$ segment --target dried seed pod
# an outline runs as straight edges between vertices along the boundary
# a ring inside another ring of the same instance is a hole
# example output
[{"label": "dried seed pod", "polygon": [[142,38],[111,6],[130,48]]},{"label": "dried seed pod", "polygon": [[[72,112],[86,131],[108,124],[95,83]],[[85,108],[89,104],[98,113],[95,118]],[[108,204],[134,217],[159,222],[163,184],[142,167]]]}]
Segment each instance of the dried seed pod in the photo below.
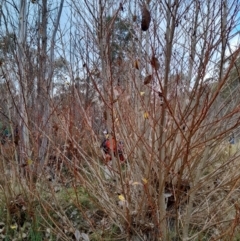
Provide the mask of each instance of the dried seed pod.
[{"label": "dried seed pod", "polygon": [[142,31],[147,31],[149,27],[151,21],[151,17],[150,12],[147,8],[145,4],[142,9],[142,16],[141,27]]},{"label": "dried seed pod", "polygon": [[146,85],[150,83],[152,79],[152,75],[149,75],[145,77],[144,81],[144,85]]},{"label": "dried seed pod", "polygon": [[152,55],[151,63],[152,67],[156,69],[157,70],[159,70],[160,66],[160,64],[157,58],[153,56]]}]

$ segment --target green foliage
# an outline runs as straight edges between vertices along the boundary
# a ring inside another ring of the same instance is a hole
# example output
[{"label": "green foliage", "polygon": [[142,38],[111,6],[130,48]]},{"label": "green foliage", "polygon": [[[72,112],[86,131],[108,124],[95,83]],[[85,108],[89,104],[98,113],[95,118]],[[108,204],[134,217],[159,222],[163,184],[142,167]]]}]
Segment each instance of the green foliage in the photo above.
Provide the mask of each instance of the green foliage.
[{"label": "green foliage", "polygon": [[43,236],[41,231],[40,230],[40,220],[38,217],[33,223],[29,231],[29,241],[39,241],[43,240]]},{"label": "green foliage", "polygon": [[88,192],[82,187],[77,187],[79,188],[74,188],[64,189],[60,192],[57,194],[56,194],[62,204],[67,203],[68,205],[70,201],[71,202],[78,203],[82,208],[91,209],[93,208],[93,204],[92,199]]}]

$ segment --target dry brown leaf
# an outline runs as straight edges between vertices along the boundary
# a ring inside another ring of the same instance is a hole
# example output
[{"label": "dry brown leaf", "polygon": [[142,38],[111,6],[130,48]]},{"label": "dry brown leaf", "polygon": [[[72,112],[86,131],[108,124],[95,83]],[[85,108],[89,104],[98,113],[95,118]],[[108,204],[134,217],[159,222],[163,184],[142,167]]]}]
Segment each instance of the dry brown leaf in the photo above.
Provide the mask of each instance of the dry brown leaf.
[{"label": "dry brown leaf", "polygon": [[152,67],[156,69],[157,70],[159,70],[160,66],[160,64],[157,58],[153,56],[152,55],[151,63]]},{"label": "dry brown leaf", "polygon": [[144,85],[146,85],[150,83],[152,79],[152,75],[149,75],[145,77],[144,81]]},{"label": "dry brown leaf", "polygon": [[123,4],[121,2],[119,5],[120,10],[123,11],[124,11]]},{"label": "dry brown leaf", "polygon": [[138,60],[135,60],[134,63],[134,67],[139,70],[139,64]]},{"label": "dry brown leaf", "polygon": [[144,112],[144,116],[143,114],[144,118],[144,119],[148,119],[149,117],[149,116],[148,112]]},{"label": "dry brown leaf", "polygon": [[107,120],[107,112],[105,110],[103,113],[104,120]]},{"label": "dry brown leaf", "polygon": [[132,20],[134,22],[136,22],[137,18],[137,16],[135,15],[133,15]]},{"label": "dry brown leaf", "polygon": [[150,12],[147,8],[145,4],[142,9],[142,16],[141,27],[142,31],[147,31],[149,27],[151,21],[151,17]]}]

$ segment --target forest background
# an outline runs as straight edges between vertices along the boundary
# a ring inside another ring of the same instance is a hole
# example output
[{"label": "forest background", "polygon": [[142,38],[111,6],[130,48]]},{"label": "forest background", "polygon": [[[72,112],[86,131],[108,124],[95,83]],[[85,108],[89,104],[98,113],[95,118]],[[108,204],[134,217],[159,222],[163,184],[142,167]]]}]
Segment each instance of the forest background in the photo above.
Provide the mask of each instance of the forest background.
[{"label": "forest background", "polygon": [[[240,240],[239,222],[240,218],[239,189],[240,178],[239,165],[239,123],[240,119],[239,78],[239,11],[240,3],[236,0],[209,1],[205,0],[184,1],[180,0],[149,0],[143,1],[91,0],[30,0],[0,0],[0,129],[1,135],[0,158],[0,236],[2,240],[182,240]],[[105,128],[111,136],[124,143],[124,164],[111,152],[112,162],[106,163],[105,156],[100,146]]]}]

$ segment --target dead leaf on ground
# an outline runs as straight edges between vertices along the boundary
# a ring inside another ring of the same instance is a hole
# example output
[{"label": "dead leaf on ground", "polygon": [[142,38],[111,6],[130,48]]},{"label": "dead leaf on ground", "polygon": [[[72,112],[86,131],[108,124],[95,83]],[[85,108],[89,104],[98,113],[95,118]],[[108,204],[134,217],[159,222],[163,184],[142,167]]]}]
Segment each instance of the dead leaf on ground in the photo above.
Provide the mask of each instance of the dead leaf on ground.
[{"label": "dead leaf on ground", "polygon": [[82,239],[85,241],[90,241],[88,234],[84,233],[81,233]]},{"label": "dead leaf on ground", "polygon": [[79,241],[81,237],[81,234],[79,230],[75,230],[75,233],[74,234],[77,241]]}]

